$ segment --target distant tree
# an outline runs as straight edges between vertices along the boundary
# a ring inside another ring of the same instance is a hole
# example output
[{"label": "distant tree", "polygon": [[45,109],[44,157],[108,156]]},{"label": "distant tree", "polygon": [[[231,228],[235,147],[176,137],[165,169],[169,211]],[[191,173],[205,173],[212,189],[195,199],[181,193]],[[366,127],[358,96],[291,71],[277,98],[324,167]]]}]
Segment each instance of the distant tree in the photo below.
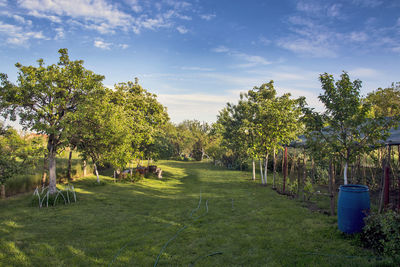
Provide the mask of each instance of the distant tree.
[{"label": "distant tree", "polygon": [[97,177],[97,182],[100,183],[98,171],[98,166],[104,166],[105,163],[111,163],[114,167],[122,169],[132,157],[132,148],[131,143],[133,136],[129,126],[129,120],[123,107],[110,102],[113,92],[108,89],[102,89],[87,95],[85,102],[84,102],[77,108],[75,112],[68,117],[69,121],[66,133],[73,141],[81,155],[85,159],[92,159],[94,166],[94,170]]},{"label": "distant tree", "polygon": [[265,157],[265,162],[264,175],[261,174],[263,183],[267,183],[267,164],[269,154],[281,148],[283,144],[287,144],[296,139],[301,128],[300,118],[302,114],[302,105],[303,107],[305,102],[304,97],[296,99],[290,98],[291,94],[285,94],[279,97],[276,96],[276,91],[272,80],[268,83],[263,84],[259,87],[255,87],[246,94],[250,104],[254,106],[253,111],[254,111],[253,120],[256,136],[257,145],[256,152],[260,158]]},{"label": "distant tree", "polygon": [[75,112],[77,108],[85,99],[86,95],[97,88],[101,87],[104,76],[95,74],[91,71],[84,69],[82,60],[70,61],[67,49],[59,49],[60,58],[58,63],[50,65],[46,67],[42,59],[38,60],[39,67],[29,66],[23,66],[19,63],[15,64],[19,71],[17,85],[11,84],[7,79],[7,75],[1,74],[0,78],[2,82],[0,89],[0,105],[2,113],[6,118],[9,114],[12,120],[16,120],[17,114],[20,119],[20,123],[25,128],[38,133],[46,134],[48,138],[47,146],[48,152],[49,176],[49,192],[52,194],[56,192],[56,158],[57,150],[67,144],[64,132],[66,128],[65,121],[68,114]]},{"label": "distant tree", "polygon": [[14,129],[9,127],[6,127],[0,122],[0,197],[5,198],[5,185],[6,181],[19,174],[24,173],[35,165],[42,152],[42,145],[41,140],[37,138],[27,139],[23,137]]},{"label": "distant tree", "polygon": [[368,94],[366,98],[366,101],[371,104],[376,115],[377,116],[395,117],[400,118],[400,82],[392,83],[392,86],[384,89],[380,88]]},{"label": "distant tree", "polygon": [[131,140],[132,152],[132,156],[136,158],[145,158],[150,159],[157,156],[153,150],[154,147],[155,137],[159,135],[161,128],[168,122],[169,117],[165,107],[157,101],[157,96],[149,92],[140,86],[136,77],[135,82],[129,81],[125,83],[119,83],[115,85],[114,93],[110,103],[121,106],[125,111],[128,120],[127,125],[134,136]]}]

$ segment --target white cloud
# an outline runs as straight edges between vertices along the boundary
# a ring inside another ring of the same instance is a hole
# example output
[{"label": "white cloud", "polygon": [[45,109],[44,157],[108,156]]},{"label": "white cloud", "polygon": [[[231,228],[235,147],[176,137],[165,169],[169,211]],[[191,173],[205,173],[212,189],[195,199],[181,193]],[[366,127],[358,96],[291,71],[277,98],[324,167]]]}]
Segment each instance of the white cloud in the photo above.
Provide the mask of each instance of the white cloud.
[{"label": "white cloud", "polygon": [[267,65],[272,63],[264,58],[264,57],[246,54],[244,53],[234,53],[234,57],[235,56],[241,60],[247,62],[242,64],[236,65],[239,67],[251,67],[259,65]]},{"label": "white cloud", "polygon": [[220,53],[224,53],[229,52],[229,49],[227,47],[220,45],[222,46],[219,46],[215,48],[212,49],[213,52]]},{"label": "white cloud", "polygon": [[214,68],[210,68],[196,67],[181,67],[182,70],[189,71],[203,71],[207,72],[211,71],[215,71],[215,69]]},{"label": "white cloud", "polygon": [[367,40],[368,39],[368,35],[364,32],[351,32],[349,35],[350,40],[357,42],[363,42]]},{"label": "white cloud", "polygon": [[178,26],[177,29],[178,32],[182,34],[186,34],[188,32],[188,28],[187,30],[184,26]]},{"label": "white cloud", "polygon": [[204,14],[200,15],[200,18],[204,20],[209,21],[215,18],[217,16],[214,14]]},{"label": "white cloud", "polygon": [[56,29],[55,27],[56,35],[54,39],[56,40],[63,39],[65,38],[65,33],[63,28],[61,27],[57,27]]},{"label": "white cloud", "polygon": [[127,44],[119,44],[118,46],[122,49],[126,49],[130,46]]},{"label": "white cloud", "polygon": [[2,35],[6,37],[6,43],[20,46],[27,45],[28,40],[33,39],[48,39],[48,38],[44,36],[42,32],[37,32],[24,29],[23,27],[9,24],[6,24],[0,21],[0,35]]},{"label": "white cloud", "polygon": [[353,4],[364,7],[373,8],[377,7],[383,4],[383,1],[379,0],[352,0]]},{"label": "white cloud", "polygon": [[378,77],[382,75],[380,72],[374,69],[368,68],[355,68],[357,69],[350,70],[349,73],[351,76],[355,76],[357,78],[369,78],[369,79],[374,77]]},{"label": "white cloud", "polygon": [[6,7],[7,5],[7,0],[0,0],[0,7]]},{"label": "white cloud", "polygon": [[73,18],[82,18],[86,20],[91,20],[97,22],[104,22],[105,21],[111,25],[116,26],[123,26],[126,22],[131,20],[130,16],[123,12],[118,10],[117,7],[110,4],[104,0],[34,0],[18,0],[20,6],[37,13],[38,14],[64,16],[69,16]]},{"label": "white cloud", "polygon": [[134,12],[139,13],[143,11],[143,7],[140,5],[138,0],[125,0],[125,1],[131,8]]},{"label": "white cloud", "polygon": [[212,49],[213,52],[220,53],[225,53],[241,61],[244,61],[244,63],[241,63],[234,66],[235,67],[245,68],[249,67],[253,67],[259,65],[267,65],[273,63],[261,56],[256,55],[252,55],[236,51],[228,48],[224,46],[219,46],[217,47]]},{"label": "white cloud", "polygon": [[[286,38],[278,41],[277,44],[281,47],[291,51],[297,54],[304,55],[312,57],[336,57],[337,55],[333,48],[328,45],[326,41],[319,41],[315,39],[297,38]],[[321,39],[325,39],[322,36]]]},{"label": "white cloud", "polygon": [[38,18],[42,18],[50,20],[51,22],[58,23],[62,23],[61,18],[60,18],[57,16],[53,15],[49,15],[41,13],[35,10],[32,10],[28,12],[28,15]]},{"label": "white cloud", "polygon": [[234,94],[217,95],[213,94],[158,94],[158,99],[163,105],[167,106],[168,110],[168,114],[170,115],[172,121],[176,122],[180,122],[186,119],[191,119],[195,118],[202,121],[212,122],[216,120],[216,116],[221,109],[225,106],[227,102],[233,102],[237,100],[238,96]]},{"label": "white cloud", "polygon": [[101,49],[105,50],[109,50],[112,44],[113,43],[109,43],[105,42],[101,39],[98,39],[94,41],[94,46]]},{"label": "white cloud", "polygon": [[341,16],[341,9],[342,5],[337,3],[333,4],[325,4],[320,1],[310,0],[306,0],[308,1],[302,0],[304,1],[299,1],[296,6],[297,10],[303,12],[307,14],[315,17],[334,18],[340,18]]}]

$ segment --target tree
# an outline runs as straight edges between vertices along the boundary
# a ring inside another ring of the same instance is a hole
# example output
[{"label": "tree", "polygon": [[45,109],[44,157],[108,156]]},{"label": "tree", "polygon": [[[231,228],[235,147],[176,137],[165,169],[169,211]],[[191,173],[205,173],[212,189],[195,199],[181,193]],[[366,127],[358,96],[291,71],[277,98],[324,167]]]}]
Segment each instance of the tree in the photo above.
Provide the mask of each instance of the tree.
[{"label": "tree", "polygon": [[265,162],[264,175],[263,184],[267,182],[267,164],[269,154],[281,148],[284,144],[288,145],[292,141],[297,138],[298,133],[301,128],[300,116],[302,115],[302,107],[305,103],[304,96],[297,99],[291,99],[289,93],[278,97],[276,95],[276,91],[274,87],[274,83],[272,80],[268,83],[264,83],[259,87],[255,87],[246,94],[252,107],[254,113],[253,118],[253,122],[255,129],[257,144],[255,149],[260,157],[265,157]]},{"label": "tree", "polygon": [[370,104],[362,100],[360,96],[361,80],[350,81],[349,75],[345,72],[343,72],[340,80],[335,82],[333,76],[326,73],[320,75],[320,79],[324,93],[318,96],[325,106],[325,112],[321,114],[309,110],[308,114],[314,122],[309,125],[314,125],[310,130],[319,135],[332,149],[336,153],[345,161],[344,176],[344,183],[348,184],[347,172],[348,164],[354,161],[357,155],[371,149],[375,146],[379,145],[379,141],[383,140],[388,136],[388,132],[393,124],[392,120],[379,116],[374,116]]},{"label": "tree", "polygon": [[399,120],[400,114],[400,82],[392,83],[392,86],[384,89],[380,88],[368,94],[365,100],[372,105],[374,113],[378,116],[395,117]]},{"label": "tree", "polygon": [[110,163],[115,167],[120,169],[125,167],[127,163],[132,157],[132,148],[131,144],[133,136],[129,127],[129,120],[123,107],[110,102],[113,92],[108,89],[102,89],[88,95],[83,103],[77,108],[75,112],[68,117],[69,121],[66,135],[75,142],[74,143],[84,159],[92,159],[94,166],[94,170],[97,177],[97,182],[100,183],[98,171],[98,166],[102,166],[106,163]]},{"label": "tree", "polygon": [[67,49],[59,49],[60,58],[58,63],[50,65],[46,67],[42,59],[38,59],[38,67],[30,66],[23,66],[19,63],[15,64],[19,71],[18,74],[17,85],[14,85],[9,82],[6,74],[1,74],[2,85],[0,88],[0,96],[2,113],[5,117],[10,116],[11,120],[16,120],[17,114],[20,119],[20,124],[26,129],[47,135],[48,139],[47,145],[48,153],[49,175],[49,192],[52,194],[56,192],[56,156],[58,149],[66,145],[66,141],[65,130],[67,126],[65,123],[69,113],[75,112],[77,108],[85,99],[88,94],[97,88],[101,87],[104,76],[95,74],[91,71],[84,69],[82,60],[70,61]]},{"label": "tree", "polygon": [[132,156],[138,158],[145,158],[149,159],[156,156],[156,152],[152,150],[154,147],[155,138],[159,133],[164,125],[168,122],[169,118],[165,107],[157,101],[156,95],[149,92],[140,86],[136,77],[135,82],[129,81],[125,83],[119,83],[114,86],[115,88],[114,93],[110,101],[114,104],[122,107],[125,111],[127,118],[127,125],[134,136],[131,140],[132,152]]},{"label": "tree", "polygon": [[14,176],[25,172],[35,165],[42,151],[42,146],[40,138],[33,138],[29,140],[20,136],[16,130],[10,127],[6,127],[0,122],[0,188],[1,186],[0,197],[5,197],[5,183]]}]

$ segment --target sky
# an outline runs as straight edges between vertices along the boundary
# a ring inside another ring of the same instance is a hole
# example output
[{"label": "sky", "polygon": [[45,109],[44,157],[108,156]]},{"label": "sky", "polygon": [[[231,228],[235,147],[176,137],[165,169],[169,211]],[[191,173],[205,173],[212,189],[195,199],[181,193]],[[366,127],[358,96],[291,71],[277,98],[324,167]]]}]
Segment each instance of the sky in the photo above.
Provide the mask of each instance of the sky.
[{"label": "sky", "polygon": [[0,72],[8,75],[10,80],[15,82],[17,77],[16,62],[26,65],[37,65],[36,60],[42,57],[47,65],[58,62],[58,49],[67,47],[71,60],[82,59],[86,68],[105,76],[104,84],[110,87],[119,82],[133,81],[135,77],[139,77],[139,83],[149,91],[158,95],[158,100],[166,106],[172,121],[178,123],[186,119],[195,119],[208,122],[216,121],[218,113],[228,102],[237,102],[240,93],[272,80],[279,94],[290,92],[293,97],[305,96],[308,105],[322,111],[324,106],[318,101],[318,95],[322,93],[318,75],[327,72],[338,78],[342,71],[348,72],[352,80],[361,79],[363,86],[361,92],[363,96],[380,87],[384,88],[400,80],[400,0],[269,0],[195,0],[191,1],[171,0],[0,0]]}]

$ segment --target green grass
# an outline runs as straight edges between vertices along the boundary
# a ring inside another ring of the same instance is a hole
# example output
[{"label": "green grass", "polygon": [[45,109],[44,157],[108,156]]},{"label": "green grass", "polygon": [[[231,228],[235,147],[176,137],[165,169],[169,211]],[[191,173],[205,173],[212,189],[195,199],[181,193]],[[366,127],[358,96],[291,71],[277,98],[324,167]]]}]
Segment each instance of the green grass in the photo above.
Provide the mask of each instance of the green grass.
[{"label": "green grass", "polygon": [[[207,163],[165,161],[157,163],[163,168],[164,180],[146,179],[138,183],[113,183],[110,177],[101,176],[106,185],[95,185],[95,177],[91,176],[74,182],[79,201],[74,204],[41,209],[30,206],[31,194],[10,198],[0,202],[0,266],[115,266],[153,266],[162,247],[180,230],[179,235],[171,241],[160,256],[158,266],[187,266],[198,259],[195,266],[361,266],[383,264],[383,261],[376,261],[371,253],[358,247],[354,240],[343,235],[337,230],[336,219],[309,211],[299,203],[277,194],[269,187],[263,187],[250,180],[250,173],[226,170]],[[200,190],[202,199],[200,208],[196,210],[199,203]],[[204,257],[215,252],[223,252],[214,256]],[[206,213],[206,200],[208,204],[208,213]]]}]

